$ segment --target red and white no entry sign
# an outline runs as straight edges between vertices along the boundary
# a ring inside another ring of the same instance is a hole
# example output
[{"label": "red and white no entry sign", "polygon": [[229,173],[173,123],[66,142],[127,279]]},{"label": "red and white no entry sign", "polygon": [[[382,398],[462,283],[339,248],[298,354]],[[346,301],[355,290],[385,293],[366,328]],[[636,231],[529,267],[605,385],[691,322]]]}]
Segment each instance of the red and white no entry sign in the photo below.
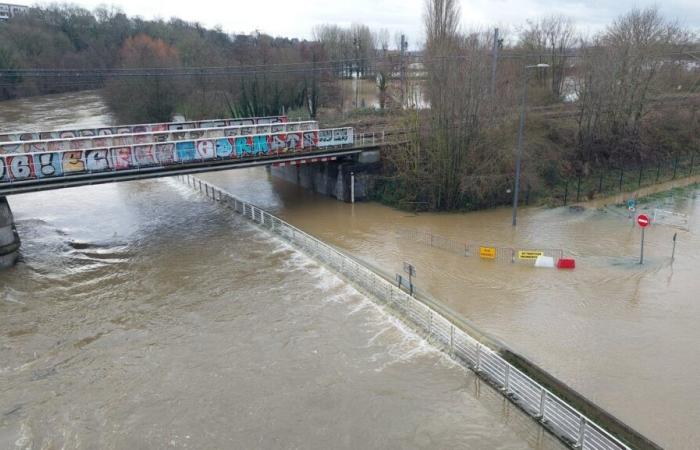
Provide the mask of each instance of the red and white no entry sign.
[{"label": "red and white no entry sign", "polygon": [[640,227],[644,228],[648,226],[650,222],[650,221],[648,216],[644,214],[640,214],[637,219],[637,221]]}]

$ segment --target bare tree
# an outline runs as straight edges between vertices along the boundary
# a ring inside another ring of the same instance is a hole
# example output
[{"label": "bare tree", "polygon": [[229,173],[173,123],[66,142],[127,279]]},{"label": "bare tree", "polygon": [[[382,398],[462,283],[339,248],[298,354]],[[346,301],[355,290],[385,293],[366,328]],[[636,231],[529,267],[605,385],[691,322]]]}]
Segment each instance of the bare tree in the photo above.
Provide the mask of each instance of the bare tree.
[{"label": "bare tree", "polygon": [[676,24],[665,20],[655,7],[642,10],[635,9],[618,19],[602,33],[584,46],[578,86],[578,137],[583,159],[588,161],[604,159],[641,158],[640,131],[642,120],[648,111],[650,96],[657,90],[660,71],[669,61],[668,54],[688,44],[690,35]]},{"label": "bare tree", "polygon": [[537,75],[543,79],[548,73],[551,80],[550,88],[553,96],[557,99],[562,99],[565,80],[571,51],[576,41],[576,35],[574,23],[571,19],[563,16],[550,16],[534,21],[528,20],[525,28],[520,31],[520,45],[527,51],[532,53],[542,63],[550,64],[549,70],[541,72]]}]

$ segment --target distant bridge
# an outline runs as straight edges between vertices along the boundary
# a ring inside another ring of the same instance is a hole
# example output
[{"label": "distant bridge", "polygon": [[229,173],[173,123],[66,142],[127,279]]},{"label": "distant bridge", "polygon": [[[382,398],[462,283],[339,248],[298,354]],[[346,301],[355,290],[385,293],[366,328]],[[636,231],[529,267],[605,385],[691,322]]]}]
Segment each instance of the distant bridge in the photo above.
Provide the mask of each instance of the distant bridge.
[{"label": "distant bridge", "polygon": [[315,121],[288,121],[286,116],[130,125],[123,126],[31,132],[19,132],[0,134],[0,196],[85,185],[266,165],[279,165],[324,162],[378,147],[385,143],[384,134],[369,134],[355,135],[353,127],[320,129]]}]

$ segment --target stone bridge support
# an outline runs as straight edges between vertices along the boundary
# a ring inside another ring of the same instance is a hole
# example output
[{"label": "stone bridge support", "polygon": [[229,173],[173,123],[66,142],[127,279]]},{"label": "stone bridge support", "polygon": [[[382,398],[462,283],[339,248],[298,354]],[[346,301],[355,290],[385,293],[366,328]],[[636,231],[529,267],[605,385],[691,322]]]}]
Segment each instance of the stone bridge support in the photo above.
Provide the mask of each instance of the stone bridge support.
[{"label": "stone bridge support", "polygon": [[12,212],[6,197],[0,197],[0,269],[7,268],[13,266],[17,259],[20,246],[20,239],[15,229]]},{"label": "stone bridge support", "polygon": [[353,173],[355,181],[355,200],[360,201],[366,198],[380,165],[378,151],[365,151],[355,156],[330,162],[305,164],[279,167],[269,167],[270,172],[274,176],[299,185],[310,191],[333,197],[348,203],[351,199],[351,190],[350,185]]}]

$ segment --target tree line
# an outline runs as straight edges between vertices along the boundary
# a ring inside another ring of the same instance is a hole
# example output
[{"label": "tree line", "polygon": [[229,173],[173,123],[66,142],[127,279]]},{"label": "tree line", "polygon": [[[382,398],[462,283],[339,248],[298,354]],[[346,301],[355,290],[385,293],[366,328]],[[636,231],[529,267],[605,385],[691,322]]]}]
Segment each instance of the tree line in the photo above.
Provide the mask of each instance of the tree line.
[{"label": "tree line", "polygon": [[[219,29],[207,29],[198,24],[175,19],[164,21],[129,17],[117,9],[102,7],[92,11],[69,5],[55,5],[46,7],[36,7],[0,25],[0,71],[6,71],[0,79],[0,99],[105,87],[106,99],[120,120],[132,122],[168,120],[176,110],[194,119],[219,116],[257,116],[277,114],[294,109],[302,109],[314,117],[321,102],[332,102],[339,89],[331,70],[323,70],[323,62],[328,60],[327,52],[317,42],[273,37],[264,34],[230,35]],[[131,68],[154,68],[152,76],[122,76],[107,75],[96,70],[125,69]],[[190,67],[206,68],[223,67],[230,69],[213,76],[205,70],[195,74],[173,75],[168,71]],[[82,70],[79,75],[68,77],[47,76],[21,69],[47,69]],[[265,70],[268,65],[286,66],[286,70]]]},{"label": "tree line", "polygon": [[460,25],[460,8],[457,0],[426,0],[424,18],[426,40],[423,55],[425,93],[431,109],[413,112],[404,118],[414,131],[409,142],[387,153],[384,179],[378,184],[377,197],[393,204],[425,205],[429,209],[469,209],[508,204],[512,199],[518,114],[527,83],[529,112],[526,129],[523,189],[545,195],[562,180],[587,175],[602,168],[637,166],[664,160],[680,152],[697,152],[700,148],[700,101],[700,55],[697,36],[661,15],[657,8],[633,9],[590,38],[580,37],[572,20],[557,15],[527,22],[510,43],[495,41],[492,32],[463,30]]}]

